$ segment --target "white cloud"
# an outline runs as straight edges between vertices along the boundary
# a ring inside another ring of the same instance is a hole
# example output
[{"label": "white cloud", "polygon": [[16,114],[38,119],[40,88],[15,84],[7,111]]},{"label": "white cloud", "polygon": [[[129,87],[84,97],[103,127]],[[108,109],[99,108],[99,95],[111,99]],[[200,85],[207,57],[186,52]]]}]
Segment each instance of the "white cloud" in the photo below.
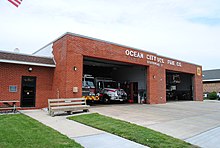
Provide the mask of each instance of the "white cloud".
[{"label": "white cloud", "polygon": [[158,53],[158,54],[203,65],[205,69],[215,68],[219,68],[219,64],[215,61],[218,57],[220,45],[219,40],[220,28],[220,24],[212,25],[207,21],[206,23],[195,21],[191,21],[200,18],[204,18],[204,20],[209,20],[209,18],[217,19],[220,18],[219,9],[220,2],[217,0],[192,0],[188,1],[184,0],[132,0],[114,0],[110,1],[104,0],[61,0],[45,1],[33,0],[23,1],[21,5],[18,9],[6,1],[0,1],[0,7],[1,11],[0,16],[1,20],[0,27],[1,36],[0,37],[0,49],[12,51],[16,47],[20,48],[22,52],[32,53],[32,52],[55,39],[67,31],[102,39]]}]

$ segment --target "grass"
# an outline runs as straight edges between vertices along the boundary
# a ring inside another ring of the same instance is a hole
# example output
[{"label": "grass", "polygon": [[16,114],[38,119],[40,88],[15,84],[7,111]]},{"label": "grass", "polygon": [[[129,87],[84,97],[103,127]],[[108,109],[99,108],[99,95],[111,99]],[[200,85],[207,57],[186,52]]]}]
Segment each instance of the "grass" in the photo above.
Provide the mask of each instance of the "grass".
[{"label": "grass", "polygon": [[0,115],[0,147],[3,148],[25,148],[29,147],[40,148],[46,148],[50,147],[57,148],[71,147],[78,148],[82,148],[82,146],[65,136],[56,131],[51,128],[46,126],[39,122],[27,116],[20,114],[16,114],[14,115]]},{"label": "grass", "polygon": [[150,147],[153,148],[166,148],[164,147],[171,148],[188,148],[197,147],[178,139],[172,137],[141,126],[124,121],[101,115],[97,113],[92,113],[94,114],[90,114],[75,116],[69,117],[69,119],[88,125],[98,129],[104,130],[105,131],[136,142]]}]

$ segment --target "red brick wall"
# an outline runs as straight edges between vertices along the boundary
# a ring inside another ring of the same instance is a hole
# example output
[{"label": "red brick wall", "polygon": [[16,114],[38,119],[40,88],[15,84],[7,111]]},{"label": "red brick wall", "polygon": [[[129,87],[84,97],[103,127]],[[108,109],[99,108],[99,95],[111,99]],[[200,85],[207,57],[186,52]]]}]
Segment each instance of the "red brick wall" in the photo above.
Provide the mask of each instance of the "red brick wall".
[{"label": "red brick wall", "polygon": [[66,57],[67,56],[66,49],[67,46],[66,41],[66,37],[64,37],[62,38],[53,44],[53,52],[56,64],[56,67],[54,71],[54,74],[52,88],[52,98],[66,98],[66,60],[67,62]]},{"label": "red brick wall", "polygon": [[209,93],[214,91],[218,93],[219,91],[220,93],[220,82],[205,82],[207,83],[203,83],[203,92],[209,92]]},{"label": "red brick wall", "polygon": [[[53,74],[54,68],[50,68],[34,66],[23,65],[4,63],[0,63],[0,100],[19,100],[20,102],[21,94],[21,86],[22,76],[35,76],[37,77],[36,84],[36,108],[48,107],[47,106],[47,99],[51,97],[51,93],[53,80]],[[18,89],[17,92],[9,92],[9,85],[16,85]],[[28,67],[32,67],[33,71],[32,72],[28,72]]]},{"label": "red brick wall", "polygon": [[160,67],[154,66],[149,66],[149,68],[147,70],[147,92],[148,102],[146,103],[152,104],[165,103],[166,101],[166,73],[165,69]]},{"label": "red brick wall", "polygon": [[[33,69],[32,73],[27,70],[29,66],[25,65],[12,64],[0,63],[0,100],[20,100],[21,94],[21,76],[37,76],[36,97],[36,108],[47,107],[47,98],[58,98],[81,97],[82,93],[81,86],[82,88],[83,60],[83,56],[116,61],[135,64],[140,65],[147,67],[147,78],[146,76],[147,84],[147,93],[148,103],[153,104],[162,103],[166,103],[166,70],[178,71],[188,73],[194,75],[194,100],[203,100],[202,75],[197,75],[197,68],[201,66],[199,66],[183,62],[182,62],[182,67],[173,66],[166,63],[168,59],[162,56],[165,62],[162,66],[151,65],[147,63],[146,57],[142,58],[144,59],[128,56],[124,53],[127,49],[135,51],[135,50],[120,46],[85,38],[80,37],[76,36],[66,35],[53,43],[53,52],[56,63],[56,68],[47,68],[45,67],[31,66]],[[18,93],[9,93],[8,88],[9,85],[18,85]],[[146,56],[146,54],[155,55],[153,56],[162,57],[154,54],[141,51],[137,51],[142,53]],[[78,87],[79,92],[73,93],[73,87]],[[74,67],[78,68],[75,72]]]},{"label": "red brick wall", "polygon": [[[195,75],[194,76],[194,100],[203,100],[202,83],[202,75],[197,75],[197,67],[201,67],[199,66],[183,62],[181,67],[170,65],[166,63],[168,58],[162,57],[165,63],[161,66],[151,65],[147,63],[146,56],[142,59],[128,56],[124,53],[127,49],[135,51],[136,50],[108,43],[80,37],[67,34],[62,38],[56,41],[53,46],[55,58],[57,65],[55,72],[54,78],[53,89],[53,93],[59,89],[60,97],[81,97],[81,92],[83,68],[83,56],[116,61],[141,65],[148,67],[147,70],[147,78],[148,99],[148,103],[166,103],[166,70],[178,71]],[[78,87],[79,91],[77,94],[72,92],[73,87]],[[141,51],[137,51],[144,54],[144,55],[148,54],[160,57],[160,56],[154,54]],[[77,71],[73,71],[73,67],[77,67]]]},{"label": "red brick wall", "polygon": [[202,77],[197,75],[196,75],[194,77],[194,100],[197,101],[203,101],[203,90]]}]

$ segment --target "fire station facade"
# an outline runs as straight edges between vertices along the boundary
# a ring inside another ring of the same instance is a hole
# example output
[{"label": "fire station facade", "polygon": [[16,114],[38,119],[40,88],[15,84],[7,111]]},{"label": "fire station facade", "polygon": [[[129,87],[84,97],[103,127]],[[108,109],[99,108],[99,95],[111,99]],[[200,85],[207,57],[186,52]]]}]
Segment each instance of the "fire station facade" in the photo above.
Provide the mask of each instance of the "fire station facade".
[{"label": "fire station facade", "polygon": [[[134,82],[137,84],[137,93],[141,92],[141,91],[146,93],[145,99],[146,103],[152,104],[165,103],[169,100],[186,100],[203,101],[202,74],[201,75],[202,68],[201,66],[161,56],[154,53],[148,52],[125,46],[72,33],[65,33],[64,35],[31,55],[28,55],[16,53],[10,53],[2,51],[0,53],[0,100],[20,100],[20,107],[31,107],[40,108],[47,107],[48,98],[71,98],[82,97],[82,82],[83,74],[91,74],[96,76],[109,77],[116,79],[122,83],[126,82],[128,84]],[[133,89],[131,95],[135,95]]]}]

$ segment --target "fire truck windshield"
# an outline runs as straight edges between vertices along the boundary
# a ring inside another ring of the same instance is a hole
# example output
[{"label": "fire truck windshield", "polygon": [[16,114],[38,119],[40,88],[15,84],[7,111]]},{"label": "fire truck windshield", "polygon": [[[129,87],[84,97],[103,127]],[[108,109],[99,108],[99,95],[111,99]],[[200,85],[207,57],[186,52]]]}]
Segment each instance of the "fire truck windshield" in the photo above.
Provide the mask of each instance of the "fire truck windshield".
[{"label": "fire truck windshield", "polygon": [[86,79],[84,84],[83,82],[83,87],[95,88],[94,84],[93,79],[89,80],[91,79],[87,79]]},{"label": "fire truck windshield", "polygon": [[115,82],[104,82],[104,88],[112,88],[117,89],[118,87],[117,88],[117,83]]}]

